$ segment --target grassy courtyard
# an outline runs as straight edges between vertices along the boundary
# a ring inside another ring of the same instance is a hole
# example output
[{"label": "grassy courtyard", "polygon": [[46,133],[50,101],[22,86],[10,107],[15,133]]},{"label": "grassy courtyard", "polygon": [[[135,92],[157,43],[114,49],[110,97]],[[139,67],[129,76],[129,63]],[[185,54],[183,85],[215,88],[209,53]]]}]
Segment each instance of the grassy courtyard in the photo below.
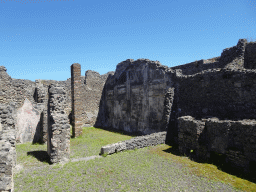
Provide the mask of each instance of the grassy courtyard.
[{"label": "grassy courtyard", "polygon": [[[31,143],[17,144],[17,163],[21,170],[14,175],[15,191],[99,191],[256,191],[256,185],[255,183],[227,173],[220,170],[217,165],[206,163],[198,163],[190,160],[188,157],[177,155],[176,149],[171,146],[165,144],[133,150],[116,153],[108,156],[87,161],[69,162],[65,164],[61,164],[53,165],[49,164],[49,159],[47,155],[47,145],[32,145]],[[91,127],[89,128],[83,128],[83,136],[71,139],[71,153],[70,158],[75,159],[97,155],[100,153],[101,146],[129,139],[133,137],[119,133],[112,132],[96,128]]]}]

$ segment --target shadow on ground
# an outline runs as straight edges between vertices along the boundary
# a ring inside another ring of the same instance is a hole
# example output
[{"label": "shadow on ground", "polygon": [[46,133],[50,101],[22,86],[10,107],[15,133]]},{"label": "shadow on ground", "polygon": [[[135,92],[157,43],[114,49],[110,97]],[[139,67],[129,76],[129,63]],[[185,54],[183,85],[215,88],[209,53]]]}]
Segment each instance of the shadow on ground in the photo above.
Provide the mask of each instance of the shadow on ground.
[{"label": "shadow on ground", "polygon": [[[223,155],[217,154],[212,152],[209,160],[205,160],[197,159],[195,155],[196,154],[191,153],[190,155],[188,154],[185,155],[191,160],[198,163],[204,163],[211,164],[215,165],[218,169],[222,171],[240,178],[243,179],[247,180],[256,184],[256,177],[255,170],[250,172],[248,173],[244,173],[243,169],[239,167],[231,166],[231,164],[229,163],[227,163],[226,157]],[[173,146],[168,144],[166,144],[170,146],[170,148],[163,150],[164,152],[179,156],[184,156],[184,154],[180,154],[178,146]]]},{"label": "shadow on ground", "polygon": [[51,164],[50,159],[50,157],[46,151],[39,150],[41,151],[31,151],[27,152],[27,156],[28,155],[35,157],[38,161],[43,162],[47,162],[45,163]]}]

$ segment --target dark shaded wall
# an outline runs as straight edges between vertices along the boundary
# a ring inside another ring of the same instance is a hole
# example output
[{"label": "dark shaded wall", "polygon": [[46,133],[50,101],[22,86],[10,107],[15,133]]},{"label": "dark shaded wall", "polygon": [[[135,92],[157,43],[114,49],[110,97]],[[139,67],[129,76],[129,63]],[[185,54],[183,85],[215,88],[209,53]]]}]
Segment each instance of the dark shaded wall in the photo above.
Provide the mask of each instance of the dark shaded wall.
[{"label": "dark shaded wall", "polygon": [[[174,122],[178,117],[185,116],[191,116],[197,119],[212,117],[217,117],[222,120],[227,119],[233,120],[250,119],[256,119],[256,103],[255,99],[256,93],[256,70],[249,70],[245,69],[240,71],[235,71],[223,69],[221,70],[216,69],[204,72],[189,76],[178,75],[176,78],[175,91],[176,96],[175,103],[176,109],[172,109],[175,114]],[[173,134],[173,138],[177,143],[177,124],[175,123],[169,126],[169,132]]]},{"label": "dark shaded wall", "polygon": [[114,73],[115,72],[108,72],[107,74],[101,75],[97,72],[89,70],[85,72],[85,76],[83,78],[81,92],[83,105],[81,106],[82,108],[82,121],[83,127],[89,127],[94,126],[98,115],[100,102],[102,94],[103,89],[108,76]]},{"label": "dark shaded wall", "polygon": [[127,60],[118,64],[114,75],[110,75],[106,82],[103,95],[101,100],[101,104],[98,118],[96,126],[106,128],[111,128],[118,129],[123,131],[141,134],[148,134],[161,131],[166,130],[169,119],[174,89],[171,87],[172,81],[171,83],[168,73],[168,67],[162,65],[158,62],[145,59],[140,59],[135,61],[131,60]]},{"label": "dark shaded wall", "polygon": [[[190,116],[183,116],[178,118],[178,132],[179,150],[181,154],[185,154],[194,158],[200,161],[205,160],[212,158],[217,158],[218,160],[222,160],[223,166],[228,167],[235,168],[236,170],[243,171],[247,173],[251,172],[255,175],[256,169],[256,156],[255,152],[256,148],[256,133],[255,135],[256,127],[256,120],[241,120],[237,121],[227,120],[220,120],[217,118],[210,118],[199,120],[197,120]],[[213,154],[219,154],[216,156]]]}]

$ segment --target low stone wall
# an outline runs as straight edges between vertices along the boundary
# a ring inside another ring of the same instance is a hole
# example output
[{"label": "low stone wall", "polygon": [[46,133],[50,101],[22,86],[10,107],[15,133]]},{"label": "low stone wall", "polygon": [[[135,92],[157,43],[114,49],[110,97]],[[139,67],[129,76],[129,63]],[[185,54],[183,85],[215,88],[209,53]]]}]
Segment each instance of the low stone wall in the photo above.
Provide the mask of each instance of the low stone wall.
[{"label": "low stone wall", "polygon": [[199,120],[195,120],[193,117],[189,116],[178,117],[178,138],[179,150],[181,154],[191,155],[190,154],[192,149],[194,154],[196,154],[201,157],[203,157],[207,153],[207,149],[205,145],[205,139],[202,137],[206,134],[203,134],[203,133],[205,126],[205,122]]},{"label": "low stone wall", "polygon": [[210,155],[212,152],[224,155],[226,163],[237,169],[240,169],[246,172],[256,172],[256,152],[256,121],[246,119],[238,121],[224,120],[220,120],[217,118],[212,118],[197,120],[190,116],[185,116],[178,118],[178,133],[179,147],[180,153],[184,154],[189,154],[193,149],[195,156],[199,159],[211,158]]},{"label": "low stone wall", "polygon": [[0,107],[0,191],[13,191],[14,189],[13,176],[13,170],[16,165],[16,151],[15,147],[16,143],[15,138],[15,121],[13,117],[13,113],[15,112],[15,103],[11,103],[10,105],[1,104]]},{"label": "low stone wall", "polygon": [[64,89],[60,86],[57,84],[51,84],[49,87],[49,109],[48,107],[49,113],[48,130],[47,149],[48,155],[49,153],[51,163],[54,163],[65,162],[69,160],[70,152],[70,129],[69,120],[67,115],[66,113],[65,115],[63,103],[64,105],[66,98],[66,93]]},{"label": "low stone wall", "polygon": [[110,154],[121,151],[125,150],[129,150],[137,148],[141,148],[145,147],[152,146],[160,144],[164,144],[166,139],[166,134],[167,132],[163,131],[165,132],[159,132],[144,136],[140,136],[133,138],[129,140],[124,141],[113,144],[108,145],[104,146],[101,149],[101,153],[99,154]]},{"label": "low stone wall", "polygon": [[207,119],[206,122],[207,132],[209,143],[209,148],[208,146],[209,151],[213,151],[221,154],[225,154],[227,161],[233,166],[239,169],[242,169],[247,172],[252,171],[256,171],[252,165],[255,165],[256,161],[256,120],[251,120],[245,119],[240,121],[236,121],[212,119]]}]

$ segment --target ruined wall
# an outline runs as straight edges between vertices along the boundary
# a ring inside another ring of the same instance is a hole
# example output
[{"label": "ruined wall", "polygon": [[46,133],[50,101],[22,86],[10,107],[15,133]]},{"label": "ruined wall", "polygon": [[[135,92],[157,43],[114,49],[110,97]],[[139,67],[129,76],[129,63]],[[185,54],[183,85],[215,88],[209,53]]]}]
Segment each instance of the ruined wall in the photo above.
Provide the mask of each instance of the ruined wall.
[{"label": "ruined wall", "polygon": [[[15,102],[17,111],[13,116],[15,122],[15,126],[17,130],[16,135],[17,141],[22,143],[24,142],[33,141],[37,126],[37,121],[39,121],[39,115],[43,109],[41,105],[37,105],[35,101],[35,92],[36,86],[35,82],[28,80],[17,79],[13,79],[8,75],[4,66],[0,66],[0,102],[7,105],[11,102]],[[28,118],[29,115],[32,118]]]},{"label": "ruined wall", "polygon": [[50,85],[53,84],[58,84],[59,87],[62,87],[65,92],[66,96],[66,98],[62,105],[64,108],[64,113],[68,116],[70,116],[71,110],[71,83],[69,78],[65,81],[46,80],[42,80],[38,79],[40,80],[36,80],[36,85],[35,96],[35,100],[37,104],[37,106],[41,105],[42,110],[40,110],[40,119],[38,123],[37,129],[38,135],[39,133],[41,139],[39,141],[43,143],[46,143],[47,139],[48,121],[48,111],[49,95],[48,90]]},{"label": "ruined wall", "polygon": [[97,118],[98,117],[100,101],[102,96],[102,92],[106,81],[109,75],[115,73],[113,72],[108,72],[107,74],[101,75],[97,72],[89,70],[85,72],[85,77],[83,78],[81,92],[82,97],[81,98],[83,104],[82,107],[82,121],[83,127],[87,127],[94,126]]},{"label": "ruined wall", "polygon": [[182,155],[190,155],[192,152],[201,158],[206,158],[208,154],[207,153],[207,141],[205,137],[206,134],[204,128],[205,130],[205,123],[204,121],[196,120],[192,117],[190,116],[183,116],[178,118],[178,138],[179,150]]},{"label": "ruined wall", "polygon": [[229,164],[233,167],[239,170],[239,169],[246,172],[255,172],[256,158],[255,149],[256,151],[256,133],[255,135],[256,127],[256,121],[247,119],[242,120],[238,121],[226,120],[220,120],[217,118],[211,118],[199,120],[196,120],[190,116],[185,116],[178,118],[178,129],[179,145],[179,149],[182,154],[190,155],[192,149],[196,156],[198,160],[203,159],[211,158],[211,153],[213,152],[224,155],[225,159],[225,163]]},{"label": "ruined wall", "polygon": [[50,161],[53,163],[56,163],[69,160],[70,150],[70,126],[67,114],[65,114],[64,109],[64,105],[66,98],[66,92],[64,88],[58,84],[51,84],[49,87],[49,100],[48,115],[48,128],[47,151],[50,157]]},{"label": "ruined wall", "polygon": [[102,127],[109,128],[109,127],[130,132],[136,132],[144,134],[148,134],[165,130],[169,119],[169,110],[170,112],[172,102],[170,98],[173,94],[174,90],[170,87],[172,83],[167,75],[168,67],[162,65],[158,62],[152,61],[145,59],[140,59],[135,61],[131,60],[127,60],[118,64],[114,75],[110,75],[105,85],[103,99],[101,103],[104,107],[100,108],[99,114],[104,118],[98,119],[97,126]]},{"label": "ruined wall", "polygon": [[[48,114],[47,110],[48,106],[48,89],[51,83],[57,84],[65,89],[67,97],[64,104],[64,112],[68,115],[71,123],[72,119],[71,108],[71,77],[65,81],[45,80],[38,79],[34,82],[29,80],[17,79],[13,79],[8,75],[4,66],[0,66],[0,102],[7,104],[13,101],[17,103],[17,114],[14,114],[15,122],[17,130],[17,142],[23,143],[24,142],[36,142],[45,143],[47,140],[47,135],[48,123],[47,125]],[[80,104],[81,110],[81,122],[82,126],[94,126],[95,123],[98,116],[99,106],[105,82],[109,74],[113,74],[113,72],[109,72],[108,74],[101,75],[96,72],[89,70],[85,72],[85,76],[81,76],[81,86],[80,91],[82,103],[88,103],[86,104]],[[35,117],[27,118],[33,114]]]},{"label": "ruined wall", "polygon": [[248,69],[256,69],[256,42],[251,42],[246,45],[246,46],[244,58],[244,63],[245,61],[244,67]]},{"label": "ruined wall", "polygon": [[6,104],[7,104],[11,102],[16,102],[17,104],[17,108],[20,108],[23,104],[25,99],[27,98],[30,102],[35,103],[34,101],[34,97],[33,97],[35,89],[35,82],[29,80],[17,79],[13,79],[7,74],[7,70],[4,66],[0,66],[0,102]]},{"label": "ruined wall", "polygon": [[16,147],[15,134],[15,121],[13,117],[13,115],[15,112],[15,107],[16,103],[13,102],[9,104],[11,105],[1,104],[0,105],[0,191],[13,191],[14,189],[13,176],[13,170],[16,165],[16,152],[15,145]]},{"label": "ruined wall", "polygon": [[254,99],[256,95],[256,83],[255,79],[256,75],[256,71],[245,69],[241,70],[217,69],[212,69],[210,70],[201,72],[194,75],[188,75],[188,76],[176,73],[175,80],[175,96],[169,126],[168,132],[168,139],[173,140],[176,144],[178,139],[177,132],[177,118],[183,116],[191,116],[197,119],[212,117],[217,117],[221,119],[239,120],[244,119],[256,119],[256,103]]},{"label": "ruined wall", "polygon": [[178,109],[178,116],[184,116],[189,115],[194,117],[198,119],[209,116],[213,116],[217,117],[221,119],[229,119],[234,120],[246,118],[252,119],[256,119],[256,102],[254,99],[256,95],[256,79],[255,81],[256,74],[255,70],[246,70],[237,71],[227,70],[214,70],[204,71],[200,73],[190,76],[177,76],[176,81],[176,89],[175,94],[177,93],[179,100],[177,101]]},{"label": "ruined wall", "polygon": [[[237,45],[229,48],[224,49],[221,54],[221,56],[205,60],[204,59],[186,64],[173,67],[171,67],[171,69],[176,70],[180,69],[183,75],[190,75],[195,74],[201,72],[205,70],[212,69],[220,68],[237,70],[240,69],[247,68],[244,66],[253,65],[251,64],[246,64],[250,61],[255,61],[253,57],[253,53],[255,53],[255,50],[253,52],[252,47],[255,49],[255,44],[251,43],[247,45],[247,40],[245,39],[239,39]],[[248,57],[249,58],[245,61],[244,57]]]}]

